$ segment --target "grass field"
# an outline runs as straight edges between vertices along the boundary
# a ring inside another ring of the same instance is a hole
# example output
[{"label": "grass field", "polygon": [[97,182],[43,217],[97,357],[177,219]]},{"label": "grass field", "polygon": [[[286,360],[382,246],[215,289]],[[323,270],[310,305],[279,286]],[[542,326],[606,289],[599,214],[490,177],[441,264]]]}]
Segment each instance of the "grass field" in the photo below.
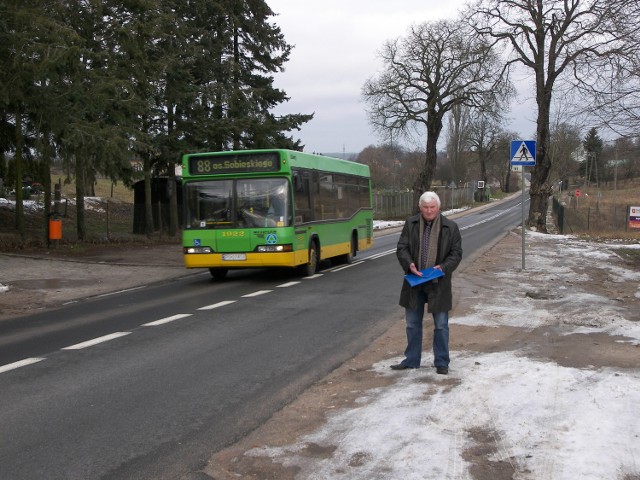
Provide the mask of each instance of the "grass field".
[{"label": "grass field", "polygon": [[627,206],[640,206],[640,178],[626,181],[619,181],[615,188],[611,185],[580,187],[580,195],[576,196],[576,189],[562,192],[555,196],[564,207],[564,234],[573,234],[595,238],[618,238],[640,241],[640,230],[627,228]]}]

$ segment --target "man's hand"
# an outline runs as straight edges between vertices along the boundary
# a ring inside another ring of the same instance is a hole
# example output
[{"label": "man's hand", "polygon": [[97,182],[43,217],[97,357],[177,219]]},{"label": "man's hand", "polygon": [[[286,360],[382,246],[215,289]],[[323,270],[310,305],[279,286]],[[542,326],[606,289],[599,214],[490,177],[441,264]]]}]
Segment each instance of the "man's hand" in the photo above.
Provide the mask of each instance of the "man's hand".
[{"label": "man's hand", "polygon": [[416,267],[414,263],[411,263],[409,267],[411,273],[412,273],[415,275],[422,277],[423,275]]}]

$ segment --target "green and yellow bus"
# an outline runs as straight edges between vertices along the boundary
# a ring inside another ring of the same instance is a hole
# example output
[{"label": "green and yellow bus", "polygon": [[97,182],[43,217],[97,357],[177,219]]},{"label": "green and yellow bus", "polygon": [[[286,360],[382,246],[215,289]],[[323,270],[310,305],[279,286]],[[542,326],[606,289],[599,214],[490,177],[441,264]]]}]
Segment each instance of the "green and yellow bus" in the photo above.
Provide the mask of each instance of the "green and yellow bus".
[{"label": "green and yellow bus", "polygon": [[183,240],[185,267],[190,268],[208,268],[214,278],[222,280],[230,269],[272,267],[297,267],[304,276],[315,275],[319,262],[332,257],[351,264],[356,253],[373,246],[373,215],[369,166],[339,159],[287,150],[274,149],[185,154],[182,159],[184,219]]}]

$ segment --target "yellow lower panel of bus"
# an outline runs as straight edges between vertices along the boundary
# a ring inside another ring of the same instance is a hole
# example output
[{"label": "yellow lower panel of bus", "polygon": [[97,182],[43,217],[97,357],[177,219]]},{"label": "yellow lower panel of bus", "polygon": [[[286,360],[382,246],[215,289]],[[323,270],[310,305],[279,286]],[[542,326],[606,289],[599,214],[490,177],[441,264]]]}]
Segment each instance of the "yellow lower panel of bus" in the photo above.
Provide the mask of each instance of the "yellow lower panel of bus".
[{"label": "yellow lower panel of bus", "polygon": [[[308,250],[299,250],[295,252],[285,253],[246,253],[246,260],[223,260],[223,254],[218,253],[210,254],[188,254],[184,255],[184,260],[186,268],[207,268],[211,267],[238,268],[279,267],[292,267],[304,264],[308,262]],[[326,259],[349,253],[351,247],[349,241],[344,243],[321,247],[321,259]],[[371,246],[364,240],[359,241],[359,249],[364,250]]]},{"label": "yellow lower panel of bus", "polygon": [[246,260],[223,260],[223,254],[184,254],[184,260],[186,268],[207,268],[212,267],[235,268],[281,267],[288,267],[295,266],[302,263],[306,263],[308,252],[302,252],[280,253],[246,253]]},{"label": "yellow lower panel of bus", "polygon": [[341,255],[348,253],[351,245],[347,242],[346,243],[327,246],[321,247],[321,259],[326,259]]}]

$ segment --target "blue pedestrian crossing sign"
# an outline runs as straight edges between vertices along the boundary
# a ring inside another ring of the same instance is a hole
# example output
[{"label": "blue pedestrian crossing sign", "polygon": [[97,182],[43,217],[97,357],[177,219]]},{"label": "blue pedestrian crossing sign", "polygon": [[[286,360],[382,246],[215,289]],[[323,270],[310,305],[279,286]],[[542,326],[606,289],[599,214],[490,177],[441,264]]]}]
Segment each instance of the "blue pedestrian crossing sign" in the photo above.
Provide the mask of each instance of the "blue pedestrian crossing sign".
[{"label": "blue pedestrian crossing sign", "polygon": [[528,140],[516,140],[511,142],[511,158],[510,162],[513,167],[519,165],[524,166],[536,166],[536,141]]}]

